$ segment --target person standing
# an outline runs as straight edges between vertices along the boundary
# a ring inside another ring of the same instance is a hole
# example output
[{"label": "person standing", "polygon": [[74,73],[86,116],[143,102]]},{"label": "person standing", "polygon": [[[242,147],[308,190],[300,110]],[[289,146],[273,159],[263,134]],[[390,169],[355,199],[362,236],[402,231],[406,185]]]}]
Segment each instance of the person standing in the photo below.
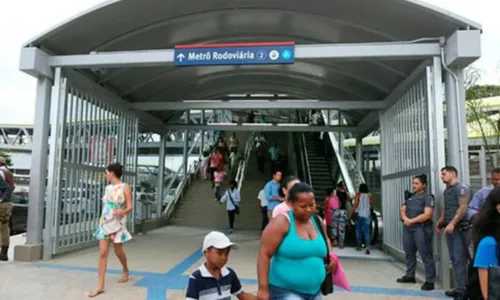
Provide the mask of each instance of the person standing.
[{"label": "person standing", "polygon": [[352,219],[354,212],[357,214],[356,219],[356,239],[357,245],[356,250],[361,251],[362,239],[364,237],[365,248],[366,248],[365,252],[368,256],[370,254],[371,238],[371,208],[374,204],[374,199],[368,188],[367,184],[360,184],[359,188],[359,192],[356,194],[353,207],[351,211],[350,219]]},{"label": "person standing", "polygon": [[494,168],[491,172],[491,184],[487,186],[482,188],[475,193],[469,204],[467,212],[467,220],[471,220],[474,215],[480,210],[489,194],[495,187],[500,185],[500,168]]},{"label": "person standing", "polygon": [[275,142],[269,150],[269,152],[268,150],[271,160],[271,174],[275,175],[274,174],[278,169],[278,162],[280,155],[280,149],[277,143]]},{"label": "person standing", "polygon": [[229,227],[229,233],[232,233],[234,229],[234,224],[236,216],[239,212],[238,206],[241,201],[240,193],[237,187],[238,183],[234,180],[232,180],[229,185],[229,188],[221,198],[220,203],[226,203],[226,208],[228,213]]},{"label": "person standing", "polygon": [[268,209],[267,205],[268,205],[265,195],[265,193],[264,189],[261,189],[257,197],[260,203],[260,209],[262,221],[261,229],[261,233],[264,230],[267,225],[269,221],[268,214]]},{"label": "person standing", "polygon": [[259,171],[260,175],[264,173],[265,163],[267,153],[266,148],[266,144],[263,142],[259,141],[256,145],[256,151],[257,167]]},{"label": "person standing", "polygon": [[441,180],[446,184],[446,188],[444,192],[444,207],[440,212],[440,216],[436,225],[436,230],[440,233],[444,233],[446,238],[449,254],[454,268],[455,290],[445,292],[446,296],[460,299],[465,295],[468,273],[468,264],[470,260],[469,244],[470,238],[470,229],[465,218],[471,196],[471,190],[466,184],[459,182],[457,169],[452,166],[446,166],[441,169]]},{"label": "person standing", "polygon": [[266,199],[268,203],[268,216],[271,221],[273,215],[273,211],[281,202],[285,200],[284,198],[280,196],[280,182],[282,178],[282,173],[279,171],[274,171],[273,174],[273,179],[268,182],[265,186],[264,188],[265,194]]},{"label": "person standing", "polygon": [[11,171],[7,169],[6,163],[6,159],[4,157],[0,157],[0,178],[2,182],[0,184],[0,252],[0,261],[8,261],[8,250],[10,246],[10,231],[9,226],[13,208],[11,200],[12,200],[12,196],[15,186],[14,181],[14,177]]},{"label": "person standing", "polygon": [[404,224],[403,233],[403,247],[405,252],[406,266],[406,275],[397,279],[397,283],[416,283],[415,275],[417,263],[416,254],[418,250],[424,264],[426,277],[425,282],[421,287],[422,290],[429,291],[434,289],[434,285],[436,278],[436,269],[432,251],[433,233],[432,218],[433,216],[435,203],[434,196],[426,192],[427,178],[425,174],[413,177],[412,184],[414,194],[410,198],[406,199],[400,211],[401,217]]},{"label": "person standing", "polygon": [[105,194],[103,198],[103,209],[98,228],[94,234],[99,241],[98,285],[97,288],[90,292],[88,296],[92,298],[104,293],[105,289],[105,278],[110,242],[113,242],[115,253],[121,263],[123,272],[119,282],[124,283],[128,281],[129,277],[129,272],[126,255],[123,249],[123,243],[133,239],[126,227],[127,216],[132,210],[132,193],[129,185],[121,181],[121,177],[123,173],[123,167],[118,163],[112,163],[106,167],[105,174],[106,179],[109,183],[105,190]]}]

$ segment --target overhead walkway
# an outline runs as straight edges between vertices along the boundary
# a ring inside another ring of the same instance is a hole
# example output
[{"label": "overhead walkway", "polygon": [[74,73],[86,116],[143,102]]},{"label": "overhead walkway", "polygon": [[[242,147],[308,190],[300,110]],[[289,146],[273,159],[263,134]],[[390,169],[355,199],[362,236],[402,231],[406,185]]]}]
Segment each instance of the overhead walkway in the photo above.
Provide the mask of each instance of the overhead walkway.
[{"label": "overhead walkway", "polygon": [[[103,169],[111,160],[125,164],[124,180],[134,187],[140,186],[137,163],[139,134],[145,128],[162,136],[162,146],[170,130],[181,131],[185,135],[182,167],[171,182],[178,183],[177,195],[189,190],[198,165],[189,163],[189,132],[223,130],[227,131],[326,132],[334,149],[341,175],[351,194],[361,181],[362,139],[379,127],[381,138],[381,201],[385,227],[383,249],[395,257],[403,258],[401,221],[398,214],[402,199],[402,190],[410,187],[412,175],[428,173],[430,191],[440,200],[444,189],[437,170],[446,163],[456,166],[463,181],[468,182],[464,77],[464,68],[479,58],[481,29],[479,24],[420,1],[364,0],[344,1],[304,0],[274,1],[194,1],[184,4],[178,1],[107,1],[30,40],[21,50],[20,69],[37,79],[36,101],[31,172],[28,227],[26,244],[16,247],[16,253],[25,260],[49,259],[53,256],[95,245],[88,226],[78,226],[58,227],[62,190],[77,190],[80,196],[89,181],[103,182]],[[220,120],[211,123],[204,116],[204,110],[222,111],[232,117],[232,111],[278,110],[275,124],[238,124]],[[449,257],[444,238],[435,235],[434,242],[439,279],[446,288],[450,287]],[[320,128],[302,124],[293,115],[296,110],[306,111],[313,109],[342,116]],[[161,216],[164,191],[156,191],[157,218],[150,223],[161,227],[168,218],[169,209]],[[356,137],[355,161],[338,146],[349,136]],[[93,201],[70,201],[69,211],[83,206],[96,207]],[[161,160],[157,189],[163,189],[164,165]],[[199,121],[190,118],[190,110],[202,111]],[[136,218],[131,218],[130,228],[137,229]],[[253,95],[267,95],[268,99],[251,99]],[[445,152],[445,114],[448,140]],[[92,150],[82,151],[91,140]],[[165,147],[161,146],[159,157],[163,159]],[[446,113],[441,105],[446,101]]]}]

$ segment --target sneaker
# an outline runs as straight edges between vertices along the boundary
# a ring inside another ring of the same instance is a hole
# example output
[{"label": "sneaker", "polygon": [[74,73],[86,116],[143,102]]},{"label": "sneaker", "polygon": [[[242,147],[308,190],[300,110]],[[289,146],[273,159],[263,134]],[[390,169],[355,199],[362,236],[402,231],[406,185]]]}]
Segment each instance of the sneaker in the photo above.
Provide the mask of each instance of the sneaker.
[{"label": "sneaker", "polygon": [[424,283],[421,287],[421,290],[426,291],[430,291],[434,290],[435,287],[433,283],[425,282]]},{"label": "sneaker", "polygon": [[370,255],[370,249],[366,249],[365,252],[366,255]]},{"label": "sneaker", "polygon": [[233,229],[229,229],[228,232],[229,234],[233,233]]},{"label": "sneaker", "polygon": [[414,277],[410,277],[406,275],[405,275],[402,277],[397,279],[397,282],[400,283],[416,283],[416,279]]}]

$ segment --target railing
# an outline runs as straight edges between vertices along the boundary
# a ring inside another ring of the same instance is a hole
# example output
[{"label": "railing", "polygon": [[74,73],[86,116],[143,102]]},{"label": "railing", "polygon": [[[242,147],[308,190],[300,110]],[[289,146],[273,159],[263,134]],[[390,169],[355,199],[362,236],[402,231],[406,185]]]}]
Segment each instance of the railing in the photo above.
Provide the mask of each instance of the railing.
[{"label": "railing", "polygon": [[[306,144],[305,140],[304,133],[298,133],[299,135],[298,143],[301,163],[302,167],[302,171],[304,172],[304,176],[303,180],[313,186],[312,180],[310,172],[309,161],[307,154],[306,148]],[[299,122],[299,123],[303,123],[304,121],[300,113],[298,111],[297,113],[297,118]]]},{"label": "railing", "polygon": [[247,170],[248,162],[251,155],[254,137],[254,134],[251,134],[245,145],[243,160],[240,161],[235,179],[238,184],[238,189],[240,192]]},{"label": "railing", "polygon": [[[339,143],[336,137],[334,132],[328,132],[328,136],[331,142],[332,147],[336,156],[338,165],[340,169],[346,189],[352,196],[356,193],[356,188],[353,183],[353,179],[360,182],[360,183],[364,183],[364,177],[362,173],[358,171],[356,167],[356,163],[352,155],[343,149],[343,155],[341,155],[339,147]],[[324,120],[327,120],[328,112],[323,110],[322,115]],[[348,168],[345,160],[347,152],[347,160],[350,167]],[[339,133],[339,138],[343,139],[342,133]],[[350,168],[353,172],[354,176],[351,176]],[[331,119],[327,121],[330,123]],[[345,147],[342,144],[341,147]]]},{"label": "railing", "polygon": [[[170,217],[172,210],[175,206],[180,197],[183,193],[186,187],[190,185],[192,177],[191,175],[196,174],[199,170],[201,164],[198,159],[188,166],[186,172],[184,172],[185,166],[186,161],[183,162],[167,184],[165,186],[163,190],[162,201],[167,197],[169,191],[174,183],[178,178],[182,178],[181,182],[180,182],[176,188],[174,197],[166,206],[162,213],[162,217]],[[194,140],[192,145],[187,154],[188,157],[197,147],[200,147],[201,141],[201,135],[197,134]]]}]

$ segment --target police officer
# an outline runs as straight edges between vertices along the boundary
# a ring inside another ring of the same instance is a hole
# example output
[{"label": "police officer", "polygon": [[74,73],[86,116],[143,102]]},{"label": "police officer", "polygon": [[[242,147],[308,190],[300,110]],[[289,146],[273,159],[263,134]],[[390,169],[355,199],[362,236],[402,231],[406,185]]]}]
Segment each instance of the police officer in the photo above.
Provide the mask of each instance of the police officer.
[{"label": "police officer", "polygon": [[446,296],[457,299],[461,299],[465,296],[468,272],[468,264],[470,261],[469,245],[470,237],[470,227],[465,217],[467,213],[468,206],[472,193],[469,187],[458,180],[458,172],[456,168],[452,166],[447,166],[441,169],[441,180],[446,184],[446,188],[444,192],[444,209],[441,210],[439,219],[436,225],[436,230],[440,233],[445,233],[446,240],[449,253],[454,268],[455,286],[455,290],[445,292]]},{"label": "police officer", "polygon": [[433,290],[436,277],[436,271],[432,247],[432,240],[433,233],[432,220],[435,202],[433,196],[426,192],[427,179],[425,173],[414,177],[412,181],[413,193],[410,197],[405,200],[401,209],[401,218],[404,224],[403,235],[403,247],[405,252],[406,268],[406,275],[397,279],[397,283],[416,283],[415,275],[417,262],[416,253],[418,251],[424,263],[425,269],[425,281],[421,288],[422,290],[429,291]]}]

